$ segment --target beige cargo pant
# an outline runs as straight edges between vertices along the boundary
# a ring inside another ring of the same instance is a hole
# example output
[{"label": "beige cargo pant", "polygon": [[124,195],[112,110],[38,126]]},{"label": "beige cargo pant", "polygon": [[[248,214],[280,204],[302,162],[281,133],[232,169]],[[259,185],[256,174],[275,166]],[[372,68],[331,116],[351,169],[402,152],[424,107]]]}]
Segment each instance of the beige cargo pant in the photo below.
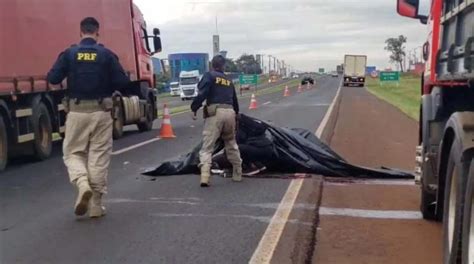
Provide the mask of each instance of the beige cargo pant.
[{"label": "beige cargo pant", "polygon": [[225,144],[225,151],[228,161],[232,164],[234,168],[241,167],[242,161],[235,137],[236,123],[235,119],[236,115],[233,109],[218,108],[216,111],[216,115],[205,119],[205,123],[203,133],[203,144],[199,154],[200,154],[200,161],[201,173],[203,170],[210,175],[210,171],[212,160],[212,156],[216,141],[221,137]]},{"label": "beige cargo pant", "polygon": [[69,112],[67,117],[66,124],[65,138],[63,144],[64,161],[68,171],[71,183],[75,183],[76,180],[81,177],[87,177],[91,188],[93,190],[103,194],[107,193],[107,180],[108,170],[112,148],[112,130],[113,120],[110,112],[99,111],[89,113],[75,112]]}]

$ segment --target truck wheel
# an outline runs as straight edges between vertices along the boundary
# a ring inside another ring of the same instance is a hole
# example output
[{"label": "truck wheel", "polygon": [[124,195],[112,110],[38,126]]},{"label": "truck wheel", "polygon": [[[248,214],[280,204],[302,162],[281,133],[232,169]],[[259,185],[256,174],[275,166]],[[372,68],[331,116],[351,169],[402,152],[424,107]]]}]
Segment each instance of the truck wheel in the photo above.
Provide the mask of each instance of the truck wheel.
[{"label": "truck wheel", "polygon": [[121,103],[119,105],[115,106],[114,105],[113,113],[114,117],[113,126],[113,139],[118,139],[122,137],[123,135],[124,118],[123,109]]},{"label": "truck wheel", "polygon": [[43,103],[39,103],[33,107],[33,113],[31,117],[33,127],[34,137],[35,137],[33,143],[34,157],[39,160],[44,160],[48,158],[51,154],[52,150],[52,128],[51,119],[48,111],[46,107]]},{"label": "truck wheel", "polygon": [[149,100],[147,102],[147,106],[146,108],[150,110],[146,113],[146,120],[147,121],[138,123],[137,126],[140,132],[143,132],[152,130],[153,126],[154,116],[154,112],[152,111],[156,111],[155,107],[153,107],[153,103]]},{"label": "truck wheel", "polygon": [[465,195],[464,204],[462,238],[462,263],[474,263],[474,164],[471,160],[471,165],[469,171],[469,178],[467,182],[466,196]]},{"label": "truck wheel", "polygon": [[0,114],[0,171],[4,170],[7,164],[8,160],[8,138],[5,123],[2,116]]},{"label": "truck wheel", "polygon": [[460,258],[461,248],[461,237],[463,212],[465,179],[469,176],[469,170],[472,159],[472,154],[468,157],[461,157],[462,155],[463,149],[459,140],[455,140],[451,149],[448,160],[445,180],[444,195],[443,224],[443,239],[444,263],[457,263]]}]

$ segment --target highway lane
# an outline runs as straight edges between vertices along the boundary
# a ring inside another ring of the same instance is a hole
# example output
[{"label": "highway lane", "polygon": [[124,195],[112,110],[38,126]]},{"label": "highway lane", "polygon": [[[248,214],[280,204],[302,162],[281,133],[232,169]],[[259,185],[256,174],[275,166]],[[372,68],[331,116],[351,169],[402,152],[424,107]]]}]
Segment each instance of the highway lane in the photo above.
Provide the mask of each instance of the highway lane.
[{"label": "highway lane", "polygon": [[[72,209],[76,191],[68,182],[59,152],[51,159],[43,162],[22,164],[13,167],[0,175],[0,199],[2,216],[0,220],[0,263],[43,263],[155,263],[159,262],[196,263],[243,263],[249,260],[289,184],[289,180],[269,179],[246,179],[241,183],[233,183],[228,179],[217,177],[212,178],[213,187],[206,189],[199,188],[197,175],[161,177],[154,180],[139,175],[140,171],[185,153],[200,140],[203,121],[192,121],[188,112],[174,116],[172,121],[177,139],[156,141],[113,157],[109,180],[109,194],[105,197],[109,215],[98,221],[74,217]],[[266,94],[258,97],[260,108],[250,114],[281,126],[298,127],[316,130],[336,92],[340,79],[325,77],[318,81],[318,88],[297,95],[292,88],[292,97],[283,98],[281,93]],[[128,136],[114,142],[114,151],[154,138],[159,131],[155,130],[147,133],[128,132]],[[248,112],[248,99],[241,102],[243,112]],[[289,223],[294,224],[311,224],[307,223]]]},{"label": "highway lane", "polygon": [[[158,103],[160,108],[165,103],[170,107],[178,107],[186,105],[188,105],[192,102],[190,100],[182,101],[180,97],[178,96],[175,96],[171,97],[164,97],[158,98]],[[259,90],[268,88],[277,85],[287,83],[293,80],[294,79],[287,79],[285,80],[278,80],[277,82],[271,83],[263,83],[258,85],[257,88]],[[243,95],[251,93],[253,90],[253,86],[251,90],[243,90],[242,93]],[[239,89],[239,85],[237,83],[236,88]]]}]

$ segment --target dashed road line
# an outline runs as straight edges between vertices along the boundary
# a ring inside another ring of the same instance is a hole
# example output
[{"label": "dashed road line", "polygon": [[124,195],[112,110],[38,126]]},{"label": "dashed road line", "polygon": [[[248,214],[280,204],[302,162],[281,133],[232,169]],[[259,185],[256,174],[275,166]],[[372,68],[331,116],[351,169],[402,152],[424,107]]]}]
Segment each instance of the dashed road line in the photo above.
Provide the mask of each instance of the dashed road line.
[{"label": "dashed road line", "polygon": [[118,155],[129,151],[140,147],[157,141],[161,140],[161,138],[155,138],[148,140],[131,146],[115,151],[114,151],[110,154],[114,155]]},{"label": "dashed road line", "polygon": [[342,181],[335,179],[331,179],[325,178],[325,185],[338,186],[344,186],[356,184],[363,185],[375,185],[406,186],[414,186],[416,185],[413,179],[405,180],[379,180],[375,179],[367,180],[354,180]]},{"label": "dashed road line", "polygon": [[359,209],[345,208],[341,208],[319,207],[319,215],[330,216],[339,216],[361,218],[388,219],[401,220],[418,220],[423,218],[421,212],[417,211],[393,210],[373,210]]},{"label": "dashed road line", "polygon": [[263,105],[267,105],[271,103],[271,101],[268,101],[262,104]]}]

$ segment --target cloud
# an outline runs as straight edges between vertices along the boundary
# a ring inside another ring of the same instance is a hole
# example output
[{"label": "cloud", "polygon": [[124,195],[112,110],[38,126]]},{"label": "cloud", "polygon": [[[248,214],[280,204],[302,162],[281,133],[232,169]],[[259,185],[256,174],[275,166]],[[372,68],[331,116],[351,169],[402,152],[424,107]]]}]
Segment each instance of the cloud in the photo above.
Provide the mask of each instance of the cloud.
[{"label": "cloud", "polygon": [[331,69],[342,62],[344,54],[368,54],[369,64],[384,67],[389,66],[388,55],[384,49],[385,39],[403,34],[408,37],[408,50],[421,45],[425,40],[426,28],[417,21],[401,17],[396,13],[396,0],[296,0],[292,1],[234,0],[225,1],[159,0],[135,0],[134,2],[140,7],[150,28],[159,27],[162,35],[163,49],[162,57],[175,52],[205,52],[212,53],[212,35],[216,33],[215,20],[217,16],[221,50],[228,50],[228,56],[235,58],[244,53],[254,54],[259,53],[270,54],[284,60],[295,68],[303,70],[314,70],[320,67]]}]

